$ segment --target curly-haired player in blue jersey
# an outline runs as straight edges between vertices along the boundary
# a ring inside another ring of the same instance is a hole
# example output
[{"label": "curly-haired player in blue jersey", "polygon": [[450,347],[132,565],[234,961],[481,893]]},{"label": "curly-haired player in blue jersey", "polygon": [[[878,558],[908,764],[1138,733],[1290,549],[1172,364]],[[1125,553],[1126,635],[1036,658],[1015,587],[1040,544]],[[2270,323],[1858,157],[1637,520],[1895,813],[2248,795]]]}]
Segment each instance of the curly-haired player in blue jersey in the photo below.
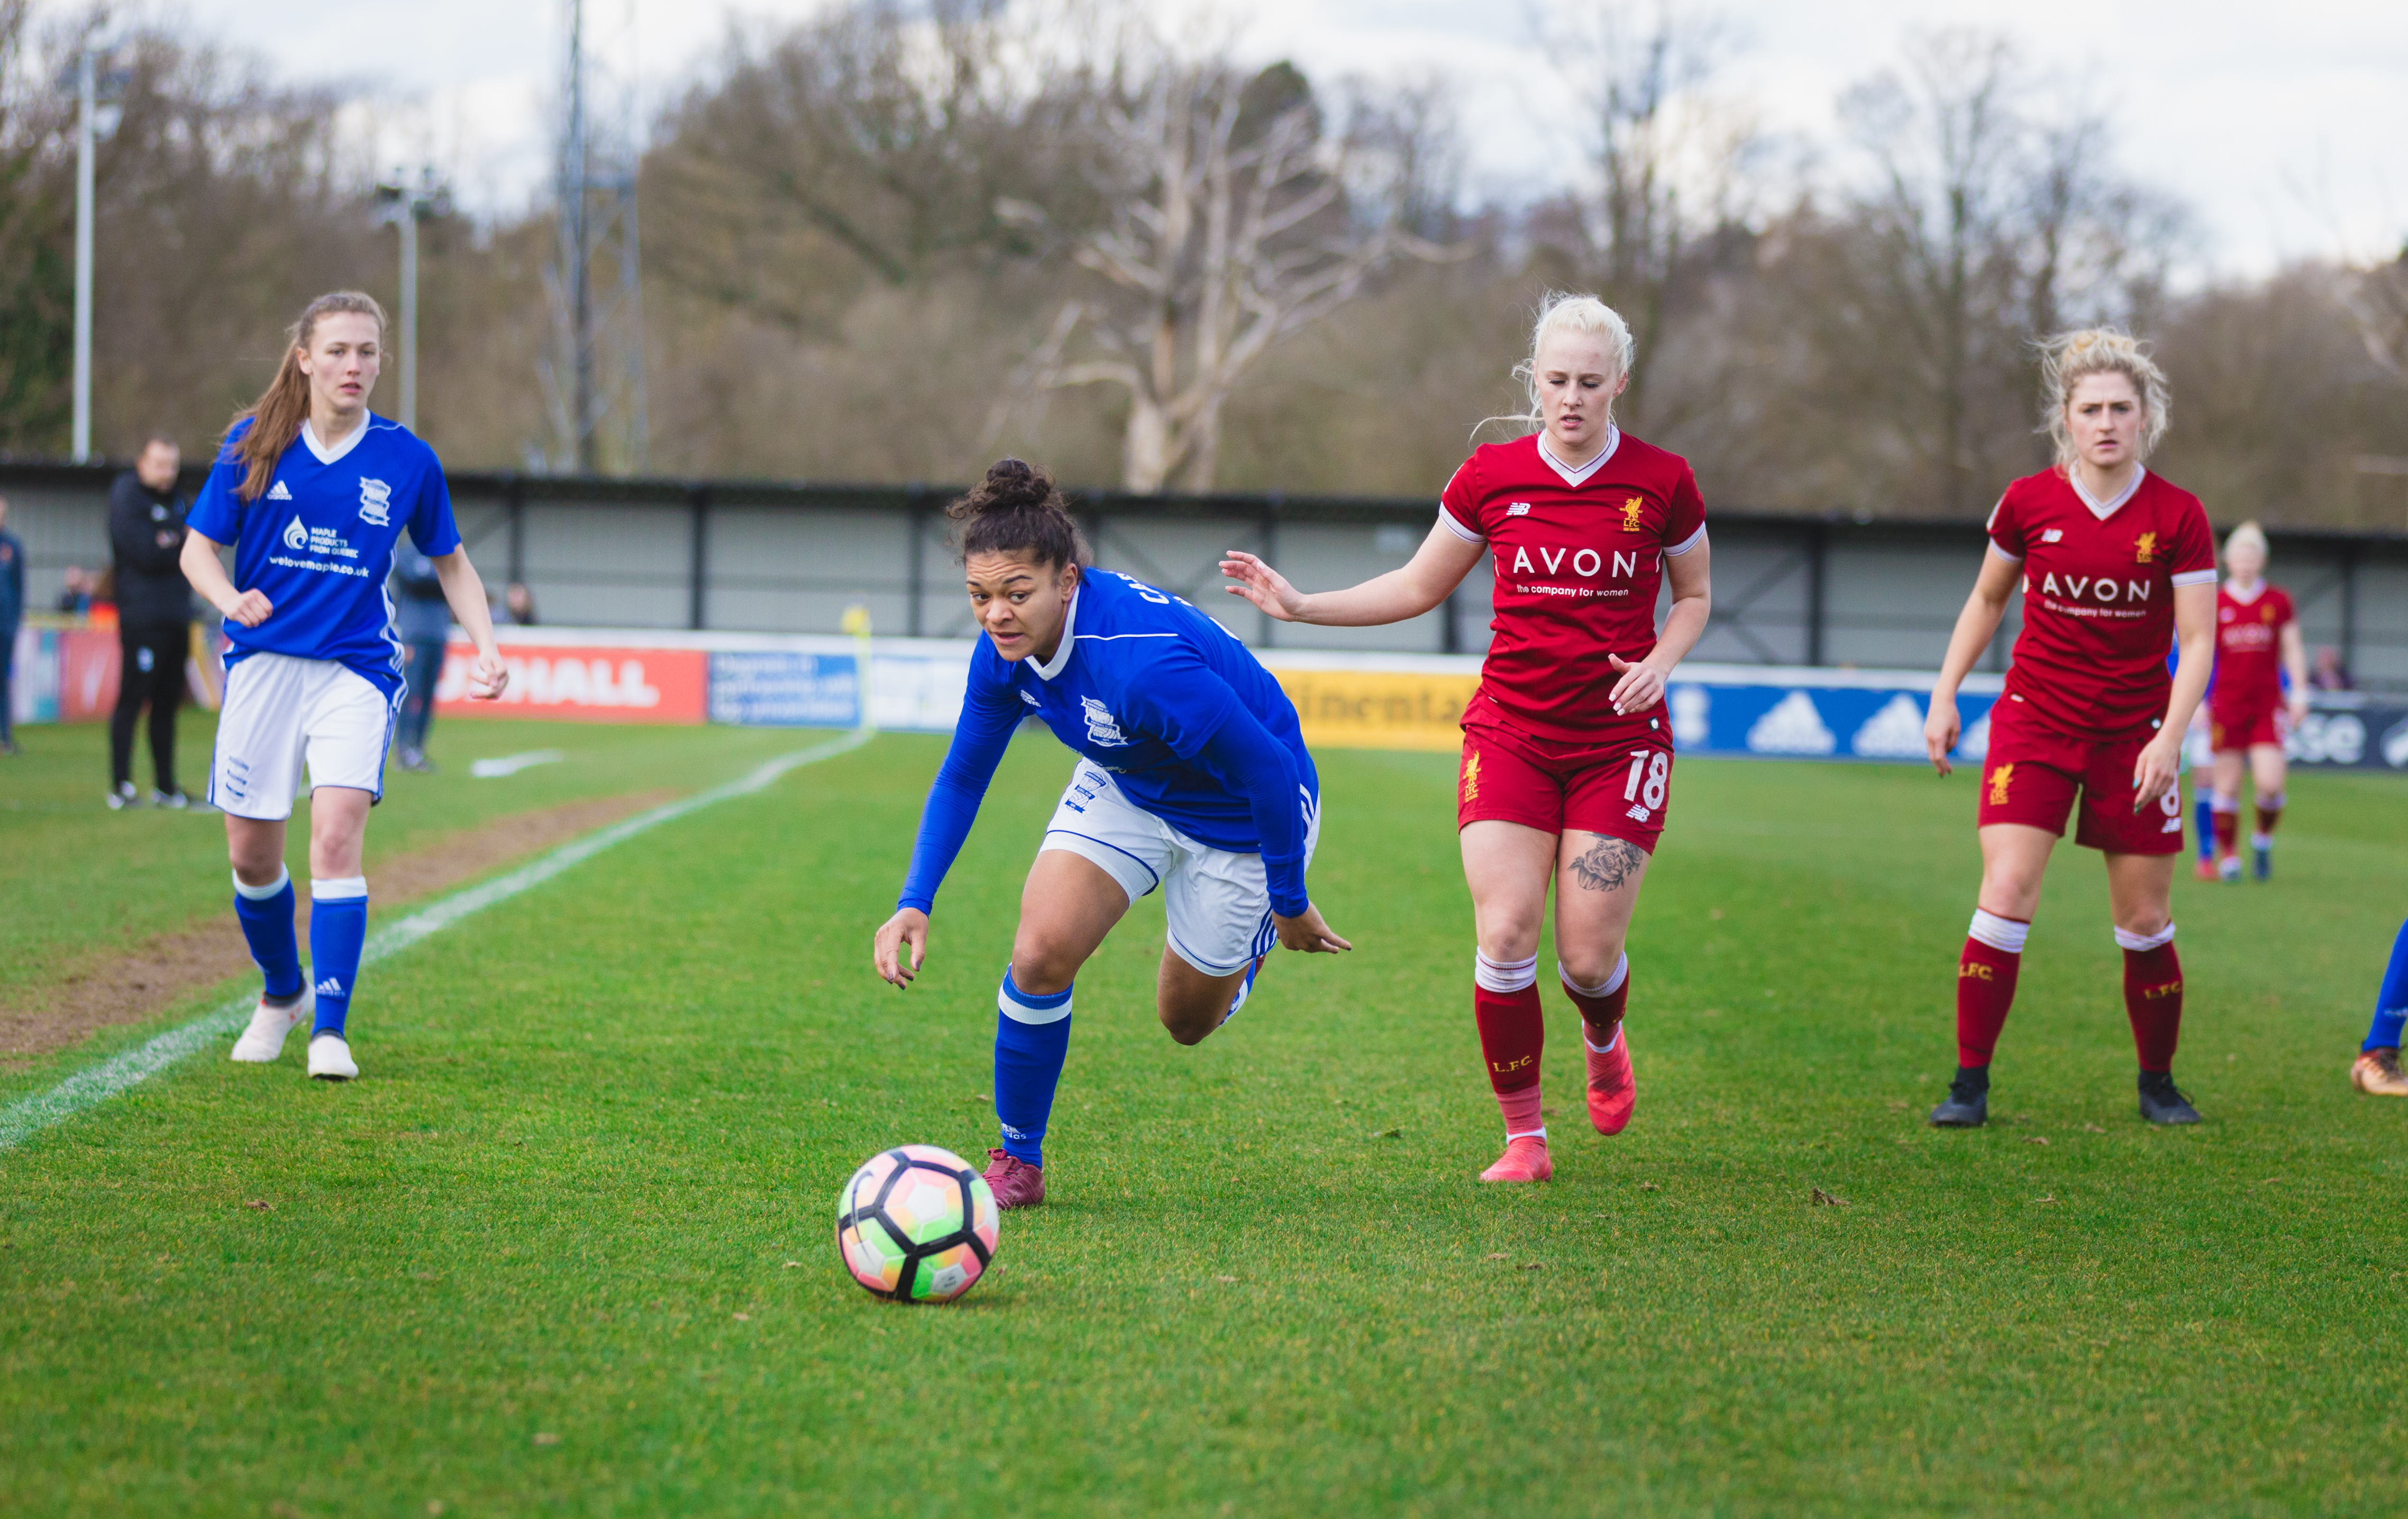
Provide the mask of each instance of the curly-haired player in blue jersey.
[{"label": "curly-haired player in blue jersey", "polygon": [[896,988],[909,986],[925,957],[933,897],[962,845],[1008,742],[1024,717],[1038,717],[1079,756],[1025,883],[1012,953],[999,990],[994,1095],[1003,1139],[985,1174],[1000,1207],[1032,1206],[1044,1198],[1042,1141],[1068,1044],[1074,977],[1135,900],[1159,887],[1165,894],[1168,939],[1157,982],[1157,1016],[1178,1043],[1195,1045],[1240,1009],[1271,946],[1313,953],[1349,950],[1308,900],[1304,880],[1319,827],[1318,777],[1289,699],[1238,639],[1184,601],[1116,573],[1096,570],[1061,494],[1047,473],[1009,458],[951,508],[980,638],[953,744],[929,794],[898,910],[876,933],[875,967]]},{"label": "curly-haired player in blue jersey", "polygon": [[[402,658],[384,586],[402,530],[436,563],[450,608],[479,651],[468,684],[473,698],[497,698],[508,678],[494,641],[483,587],[460,541],[439,461],[411,432],[366,410],[381,361],[385,315],[368,295],[345,292],[313,300],[292,329],[277,375],[257,403],[236,416],[193,512],[180,566],[193,587],[223,613],[231,650],[208,796],[225,815],[238,920],[265,982],[262,998],[231,1055],[236,1062],[273,1063],[293,1027],[313,1019],[306,1068],[312,1078],[340,1082],[359,1075],[345,1035],[367,922],[362,844],[369,808],[380,797],[383,767],[402,691]],[[295,931],[295,895],[284,863],[286,827],[305,762],[310,785],[311,974],[303,976]],[[218,557],[227,544],[236,550],[232,578]]]}]

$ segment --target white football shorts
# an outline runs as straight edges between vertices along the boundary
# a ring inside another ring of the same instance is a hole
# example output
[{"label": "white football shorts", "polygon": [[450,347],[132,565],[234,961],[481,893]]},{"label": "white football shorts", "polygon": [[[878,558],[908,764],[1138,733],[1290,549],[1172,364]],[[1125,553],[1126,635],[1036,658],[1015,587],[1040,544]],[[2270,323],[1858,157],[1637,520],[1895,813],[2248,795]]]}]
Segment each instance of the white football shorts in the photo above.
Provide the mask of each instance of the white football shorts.
[{"label": "white football shorts", "polygon": [[[1082,759],[1049,824],[1040,851],[1066,850],[1096,863],[1123,887],[1132,903],[1160,886],[1165,895],[1169,947],[1186,963],[1209,976],[1225,976],[1240,970],[1278,943],[1269,908],[1266,870],[1259,853],[1218,850],[1198,842],[1130,801],[1107,770]],[[1307,818],[1305,854],[1308,866],[1317,842],[1320,817],[1317,803]]]},{"label": "white football shorts", "polygon": [[208,792],[210,804],[232,815],[264,821],[289,819],[305,763],[311,786],[336,786],[364,790],[378,797],[400,695],[389,698],[366,679],[339,662],[262,652],[241,659],[228,670]]}]

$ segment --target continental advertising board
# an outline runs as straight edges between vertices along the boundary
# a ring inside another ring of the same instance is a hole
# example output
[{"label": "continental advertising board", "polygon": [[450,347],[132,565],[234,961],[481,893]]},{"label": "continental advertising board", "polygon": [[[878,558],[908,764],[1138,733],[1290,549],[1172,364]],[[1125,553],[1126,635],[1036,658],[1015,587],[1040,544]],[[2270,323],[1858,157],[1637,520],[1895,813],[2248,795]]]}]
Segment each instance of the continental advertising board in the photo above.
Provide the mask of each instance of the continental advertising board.
[{"label": "continental advertising board", "polygon": [[[500,703],[466,701],[467,644],[452,644],[437,691],[439,711],[463,717],[538,717],[583,722],[852,727],[864,720],[890,731],[950,733],[959,711],[973,644],[966,640],[871,639],[864,681],[863,640],[838,637],[508,627],[497,634],[513,679]],[[1665,701],[1676,744],[1690,755],[1922,763],[1928,672],[1691,664],[1681,667]],[[1261,657],[1297,708],[1307,742],[1317,748],[1457,752],[1460,718],[1478,683],[1479,659],[1268,650]],[[20,631],[16,707],[21,721],[57,721],[104,715],[116,685],[114,635],[90,634],[74,640],[29,627]],[[2397,697],[2318,693],[2311,716],[2286,742],[2295,764],[2408,772],[2408,702]],[[1986,752],[1987,714],[2001,678],[1971,677],[1958,703],[1965,728],[1956,757],[1971,761]]]}]

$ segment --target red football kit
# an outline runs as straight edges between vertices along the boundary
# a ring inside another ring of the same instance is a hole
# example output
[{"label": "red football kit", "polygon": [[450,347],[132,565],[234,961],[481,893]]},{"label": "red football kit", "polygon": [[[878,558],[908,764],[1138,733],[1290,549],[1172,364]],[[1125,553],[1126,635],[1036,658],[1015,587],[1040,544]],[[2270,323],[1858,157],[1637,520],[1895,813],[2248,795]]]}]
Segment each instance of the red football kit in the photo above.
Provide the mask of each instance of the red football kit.
[{"label": "red football kit", "polygon": [[2246,601],[2235,595],[2228,583],[2217,595],[2215,672],[2208,701],[2212,747],[2220,752],[2262,744],[2278,745],[2284,740],[2276,721],[2285,700],[2280,676],[2280,630],[2297,621],[2294,604],[2283,589],[2261,580],[2258,592]]},{"label": "red football kit", "polygon": [[2061,835],[2079,791],[2083,806],[2075,842],[2113,853],[2173,853],[2181,849],[2183,825],[2178,790],[2138,814],[2131,804],[2135,760],[2161,724],[2172,685],[2165,659],[2174,641],[2173,588],[2215,580],[2214,536],[2199,499],[2142,468],[2117,499],[2097,503],[2063,470],[2056,468],[2012,482],[1988,521],[1992,552],[2022,565],[2024,622],[2001,696],[1994,705],[1978,815],[1980,824],[2019,823]]},{"label": "red football kit", "polygon": [[1577,470],[1556,463],[1539,435],[1480,449],[1460,466],[1441,495],[1440,522],[1462,538],[1489,545],[1495,561],[1493,637],[1479,688],[1464,717],[1466,738],[1458,791],[1458,826],[1479,820],[1507,821],[1554,833],[1573,829],[1620,838],[1652,853],[1665,822],[1673,745],[1663,706],[1627,715],[1615,712],[1609,696],[1621,676],[1609,656],[1637,664],[1657,639],[1655,614],[1665,558],[1689,552],[1706,540],[1704,506],[1687,461],[1613,429],[1599,455]]}]

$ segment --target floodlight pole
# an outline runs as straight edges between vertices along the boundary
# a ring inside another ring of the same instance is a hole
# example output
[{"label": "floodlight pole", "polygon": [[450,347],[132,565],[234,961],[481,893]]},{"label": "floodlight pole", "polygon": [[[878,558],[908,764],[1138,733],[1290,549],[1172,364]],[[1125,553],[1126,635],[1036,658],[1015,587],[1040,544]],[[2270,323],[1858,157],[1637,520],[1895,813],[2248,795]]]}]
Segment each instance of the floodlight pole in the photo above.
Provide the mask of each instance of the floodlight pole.
[{"label": "floodlight pole", "polygon": [[394,182],[378,184],[376,196],[384,206],[383,216],[396,223],[399,235],[400,329],[399,341],[400,373],[400,420],[404,427],[417,429],[418,224],[426,218],[446,214],[449,207],[448,190],[439,183],[432,167],[422,167],[415,186],[399,174]]},{"label": "floodlight pole", "polygon": [[94,50],[87,45],[80,52],[78,68],[79,115],[77,159],[77,203],[73,338],[73,381],[72,458],[79,464],[90,461],[92,427],[92,344],[93,311],[93,256],[94,245],[96,63]]},{"label": "floodlight pole", "polygon": [[419,204],[415,197],[408,197],[398,219],[401,306],[400,378],[400,421],[405,428],[417,431],[418,236]]}]

